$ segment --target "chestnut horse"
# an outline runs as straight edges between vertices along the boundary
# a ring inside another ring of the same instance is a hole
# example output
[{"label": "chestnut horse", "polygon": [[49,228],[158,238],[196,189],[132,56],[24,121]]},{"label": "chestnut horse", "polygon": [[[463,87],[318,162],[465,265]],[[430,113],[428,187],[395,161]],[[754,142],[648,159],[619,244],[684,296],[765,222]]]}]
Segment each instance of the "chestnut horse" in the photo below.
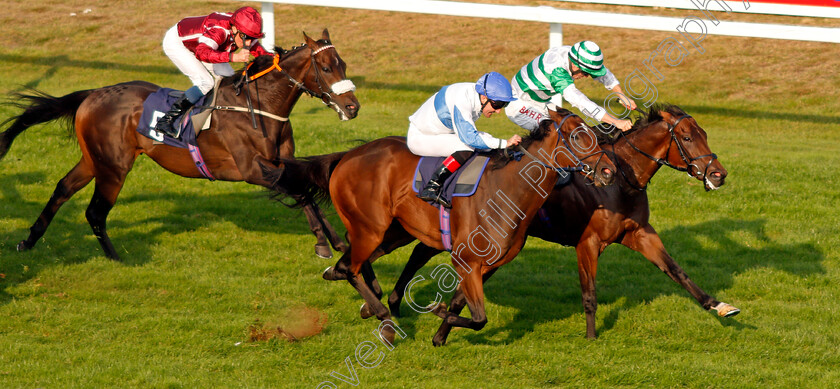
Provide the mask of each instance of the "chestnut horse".
[{"label": "chestnut horse", "polygon": [[[584,172],[592,177],[597,185],[611,184],[614,166],[601,152],[591,131],[580,118],[568,112],[563,116],[553,113],[554,123],[547,121],[523,140],[521,147],[528,154],[518,162],[508,161],[485,172],[474,196],[455,198],[451,209],[452,259],[461,282],[460,286],[472,314],[471,320],[439,308],[435,312],[444,320],[444,324],[480,330],[486,323],[482,276],[511,261],[524,245],[526,228],[544,201],[560,174],[568,174],[557,167],[582,165]],[[380,334],[392,345],[395,335],[389,311],[379,299],[370,279],[363,280],[362,267],[370,265],[369,258],[386,240],[406,232],[427,246],[439,250],[445,249],[440,232],[439,210],[416,197],[410,183],[420,157],[411,153],[403,137],[389,137],[370,142],[347,152],[311,158],[307,161],[284,161],[285,170],[272,175],[278,182],[278,189],[293,194],[306,194],[305,199],[311,199],[313,193],[331,197],[334,207],[346,227],[350,246],[335,266],[324,273],[326,279],[346,279],[360,293],[371,313],[381,320]],[[581,150],[592,153],[580,158]],[[435,337],[433,344],[444,344]]]},{"label": "chestnut horse", "polygon": [[[640,253],[688,291],[704,309],[716,311],[720,317],[729,317],[741,312],[736,308],[713,298],[697,286],[667,252],[661,240],[649,221],[650,212],[646,188],[653,175],[664,165],[682,171],[703,182],[707,191],[723,186],[727,173],[708,146],[706,133],[693,118],[676,106],[655,106],[626,133],[616,132],[617,136],[603,147],[614,154],[618,168],[616,185],[605,187],[594,187],[576,177],[567,185],[554,189],[542,207],[539,217],[533,219],[527,231],[528,235],[576,248],[582,298],[586,318],[588,338],[596,338],[595,315],[597,307],[595,280],[598,258],[607,246],[613,243],[619,243]],[[397,315],[406,288],[417,271],[440,251],[422,244],[416,246],[388,301],[392,312]],[[464,297],[456,292],[451,310],[456,313],[463,309]],[[380,249],[378,255],[383,255],[407,243],[403,241]]]},{"label": "chestnut horse", "polygon": [[[287,52],[277,47],[278,54],[256,58],[249,66],[245,75],[237,75],[223,79],[217,91],[216,106],[226,108],[212,112],[211,127],[198,136],[197,143],[207,168],[217,180],[240,181],[265,186],[260,165],[278,166],[279,158],[294,158],[293,130],[287,117],[303,92],[318,98],[338,112],[340,118],[345,121],[356,117],[360,105],[352,91],[347,91],[346,65],[330,42],[329,33],[325,28],[319,41],[313,40],[304,33],[306,43]],[[18,244],[18,251],[31,249],[43,235],[60,206],[95,178],[95,190],[85,215],[107,257],[118,260],[118,256],[106,232],[106,219],[136,158],[145,153],[166,170],[187,178],[203,178],[188,150],[156,143],[136,131],[146,97],[160,88],[142,80],[95,89],[79,91],[60,97],[54,97],[38,92],[34,95],[17,95],[32,105],[15,104],[25,110],[21,115],[8,119],[15,122],[0,136],[0,159],[5,155],[16,136],[31,126],[61,118],[74,119],[75,134],[82,152],[82,159],[58,184],[46,207],[30,229],[29,237]],[[325,257],[331,257],[328,240],[336,250],[343,251],[346,246],[314,204],[304,208],[310,227],[317,237],[316,253]],[[253,122],[247,111],[269,114]],[[331,86],[343,81],[345,87],[340,95]]]}]

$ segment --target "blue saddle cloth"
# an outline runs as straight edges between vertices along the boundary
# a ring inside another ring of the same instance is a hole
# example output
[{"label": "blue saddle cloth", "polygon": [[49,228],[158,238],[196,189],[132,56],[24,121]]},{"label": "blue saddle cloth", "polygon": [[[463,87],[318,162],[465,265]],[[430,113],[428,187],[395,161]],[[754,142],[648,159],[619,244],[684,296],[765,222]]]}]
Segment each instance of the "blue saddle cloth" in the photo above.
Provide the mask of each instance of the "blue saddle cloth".
[{"label": "blue saddle cloth", "polygon": [[[136,131],[141,134],[151,139],[165,144],[171,146],[182,148],[188,148],[189,145],[196,146],[196,133],[191,118],[195,114],[201,112],[201,108],[194,108],[179,118],[174,125],[183,127],[179,139],[175,139],[154,129],[157,120],[163,116],[170,108],[173,103],[183,94],[183,92],[168,88],[161,88],[147,97],[143,104],[143,112],[137,127]],[[200,99],[196,102],[195,107],[199,107],[203,105],[206,96]]]},{"label": "blue saddle cloth", "polygon": [[[489,156],[476,153],[443,184],[442,192],[442,197],[451,202],[453,197],[468,197],[473,195],[476,191],[482,175],[489,161]],[[419,193],[424,187],[436,170],[441,164],[446,157],[422,157],[418,163],[412,183],[412,187],[415,193]],[[437,202],[428,202],[433,205],[438,206]]]}]

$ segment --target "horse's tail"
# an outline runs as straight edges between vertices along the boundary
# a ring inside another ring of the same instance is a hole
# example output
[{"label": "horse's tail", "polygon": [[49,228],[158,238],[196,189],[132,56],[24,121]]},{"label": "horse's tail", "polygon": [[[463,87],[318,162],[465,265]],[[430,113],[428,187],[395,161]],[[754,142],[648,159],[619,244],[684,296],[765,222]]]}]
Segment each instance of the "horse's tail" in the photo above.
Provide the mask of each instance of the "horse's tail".
[{"label": "horse's tail", "polygon": [[334,169],[347,151],[330,154],[306,157],[299,159],[281,159],[282,168],[276,169],[263,168],[264,179],[272,184],[269,188],[276,193],[275,197],[286,198],[292,198],[292,204],[284,203],[289,206],[295,207],[328,201],[330,197],[329,189],[330,177]]},{"label": "horse's tail", "polygon": [[72,123],[79,106],[94,90],[84,90],[71,93],[61,97],[55,97],[39,91],[32,89],[31,94],[13,93],[12,98],[18,100],[28,101],[28,103],[19,101],[5,103],[25,110],[21,114],[10,118],[0,124],[0,128],[5,127],[8,123],[12,122],[8,129],[0,134],[0,160],[7,153],[9,148],[16,137],[25,130],[34,125],[44,123],[58,119],[65,119],[69,128],[72,128]]}]

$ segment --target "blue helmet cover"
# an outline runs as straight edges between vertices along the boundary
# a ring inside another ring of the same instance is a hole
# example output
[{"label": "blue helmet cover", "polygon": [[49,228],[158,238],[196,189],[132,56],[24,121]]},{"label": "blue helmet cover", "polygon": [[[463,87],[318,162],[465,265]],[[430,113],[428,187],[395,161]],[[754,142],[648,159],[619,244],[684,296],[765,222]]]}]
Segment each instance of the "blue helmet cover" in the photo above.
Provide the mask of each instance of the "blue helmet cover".
[{"label": "blue helmet cover", "polygon": [[481,77],[476,83],[475,88],[477,93],[486,96],[489,100],[510,102],[517,99],[512,95],[512,88],[508,80],[504,76],[497,72],[489,72]]}]

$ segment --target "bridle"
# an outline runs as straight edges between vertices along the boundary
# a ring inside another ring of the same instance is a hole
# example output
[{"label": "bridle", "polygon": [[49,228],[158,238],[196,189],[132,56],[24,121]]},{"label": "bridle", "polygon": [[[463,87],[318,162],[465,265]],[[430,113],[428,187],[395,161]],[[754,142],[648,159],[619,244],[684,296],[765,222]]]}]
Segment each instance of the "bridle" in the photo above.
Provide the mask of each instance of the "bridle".
[{"label": "bridle", "polygon": [[[315,71],[315,81],[318,88],[318,93],[312,90],[296,79],[280,66],[280,54],[275,54],[273,60],[273,64],[269,67],[253,75],[248,76],[248,69],[253,65],[254,61],[250,62],[245,68],[242,73],[242,77],[234,85],[237,96],[241,91],[242,87],[245,86],[246,93],[247,111],[241,107],[230,107],[216,106],[210,108],[224,110],[245,111],[250,113],[252,121],[253,128],[258,129],[255,114],[265,116],[283,122],[288,121],[288,118],[279,116],[258,110],[254,110],[250,95],[250,88],[246,88],[248,84],[276,69],[282,75],[291,81],[293,85],[311,96],[321,99],[325,104],[330,106],[344,117],[345,115],[336,102],[334,96],[349,92],[355,91],[355,86],[352,81],[346,78],[333,84],[325,89],[325,83],[315,60],[315,55],[321,52],[334,47],[333,45],[329,44],[316,49],[311,49],[310,60],[310,67]],[[267,136],[264,128],[263,135]]]},{"label": "bridle", "polygon": [[[660,165],[663,165],[679,171],[685,172],[691,177],[697,176],[702,178],[704,182],[708,181],[708,171],[712,163],[717,159],[717,155],[713,153],[702,155],[695,157],[690,157],[686,151],[685,148],[678,138],[675,130],[682,120],[693,117],[687,114],[678,117],[673,124],[663,120],[667,126],[670,136],[668,148],[665,154],[666,158],[670,153],[671,148],[675,143],[679,154],[686,167],[682,167],[674,165],[667,160],[655,157],[643,151],[636,146],[625,136],[624,132],[619,130],[619,133],[634,150]],[[706,157],[711,157],[703,169],[693,162]],[[696,171],[695,175],[692,175],[692,166]],[[635,189],[642,191],[646,189],[646,185],[645,187]],[[622,169],[619,169],[622,173],[627,178]],[[628,184],[631,181],[627,180]],[[710,189],[706,188],[707,192]]]}]

